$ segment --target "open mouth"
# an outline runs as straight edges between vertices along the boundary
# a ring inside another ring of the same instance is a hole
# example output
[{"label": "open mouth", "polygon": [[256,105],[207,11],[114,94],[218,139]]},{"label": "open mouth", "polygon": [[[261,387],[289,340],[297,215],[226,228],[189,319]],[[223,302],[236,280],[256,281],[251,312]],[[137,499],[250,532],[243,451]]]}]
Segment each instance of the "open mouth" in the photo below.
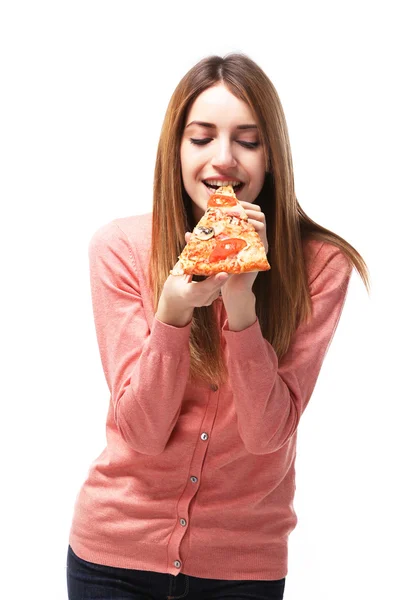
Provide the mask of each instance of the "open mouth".
[{"label": "open mouth", "polygon": [[215,183],[208,183],[210,182],[204,180],[203,182],[204,184],[208,189],[216,191],[219,187],[230,185],[232,186],[235,193],[236,194],[237,193],[243,188],[244,184],[243,182],[236,182],[232,183],[231,181],[225,182],[222,181],[217,184]]}]

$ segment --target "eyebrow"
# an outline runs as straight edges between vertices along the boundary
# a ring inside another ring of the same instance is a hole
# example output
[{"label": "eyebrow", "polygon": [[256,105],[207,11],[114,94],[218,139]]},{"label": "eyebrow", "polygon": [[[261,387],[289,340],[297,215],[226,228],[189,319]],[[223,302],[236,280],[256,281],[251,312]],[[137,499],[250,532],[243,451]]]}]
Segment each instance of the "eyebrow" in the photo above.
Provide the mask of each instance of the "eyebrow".
[{"label": "eyebrow", "polygon": [[[213,129],[211,128],[216,129],[216,125],[211,123],[200,121],[195,121],[197,120],[190,122],[186,127],[186,128],[192,125],[198,125],[203,127]],[[243,130],[254,129],[258,129],[257,125],[255,124],[244,124],[236,127],[236,129]]]}]

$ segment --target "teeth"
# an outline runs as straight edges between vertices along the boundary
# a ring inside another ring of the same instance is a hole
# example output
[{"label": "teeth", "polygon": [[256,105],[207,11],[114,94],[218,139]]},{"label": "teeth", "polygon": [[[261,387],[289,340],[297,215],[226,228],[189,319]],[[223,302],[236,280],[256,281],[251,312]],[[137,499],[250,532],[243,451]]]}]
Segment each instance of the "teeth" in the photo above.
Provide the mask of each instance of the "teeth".
[{"label": "teeth", "polygon": [[224,187],[230,185],[234,187],[236,187],[242,183],[240,181],[232,180],[220,181],[222,180],[205,180],[205,183],[211,185],[220,187]]}]

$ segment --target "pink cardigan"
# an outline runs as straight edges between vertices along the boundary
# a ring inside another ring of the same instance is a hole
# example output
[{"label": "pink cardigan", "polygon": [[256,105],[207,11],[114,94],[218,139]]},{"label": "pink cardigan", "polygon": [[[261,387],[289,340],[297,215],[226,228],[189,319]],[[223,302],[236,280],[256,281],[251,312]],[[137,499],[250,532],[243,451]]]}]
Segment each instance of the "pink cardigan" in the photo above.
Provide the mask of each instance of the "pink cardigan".
[{"label": "pink cardigan", "polygon": [[111,566],[226,580],[268,580],[286,577],[288,561],[288,537],[298,521],[294,510],[296,441],[299,420],[310,399],[324,358],[340,318],[352,270],[350,263],[335,246],[310,240],[304,247],[313,306],[313,321],[299,327],[285,356],[279,362],[273,347],[263,338],[258,321],[241,332],[230,332],[222,300],[215,300],[230,377],[229,383],[218,389],[199,383],[188,383],[190,325],[180,328],[164,324],[154,316],[148,279],[148,264],[151,235],[151,214],[113,220],[95,232],[89,246],[90,270],[94,317],[101,360],[110,392],[110,402],[106,425],[107,446],[91,466],[76,500],[69,542],[75,553],[85,560]]}]

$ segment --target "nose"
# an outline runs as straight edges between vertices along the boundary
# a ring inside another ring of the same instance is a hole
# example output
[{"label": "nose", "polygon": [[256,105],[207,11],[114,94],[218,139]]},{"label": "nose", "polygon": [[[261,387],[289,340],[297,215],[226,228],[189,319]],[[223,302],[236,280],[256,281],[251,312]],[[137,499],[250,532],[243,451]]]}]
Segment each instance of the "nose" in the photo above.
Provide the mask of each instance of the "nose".
[{"label": "nose", "polygon": [[232,147],[229,141],[221,141],[214,145],[215,150],[210,164],[214,167],[224,169],[235,167],[237,163],[233,153]]}]

